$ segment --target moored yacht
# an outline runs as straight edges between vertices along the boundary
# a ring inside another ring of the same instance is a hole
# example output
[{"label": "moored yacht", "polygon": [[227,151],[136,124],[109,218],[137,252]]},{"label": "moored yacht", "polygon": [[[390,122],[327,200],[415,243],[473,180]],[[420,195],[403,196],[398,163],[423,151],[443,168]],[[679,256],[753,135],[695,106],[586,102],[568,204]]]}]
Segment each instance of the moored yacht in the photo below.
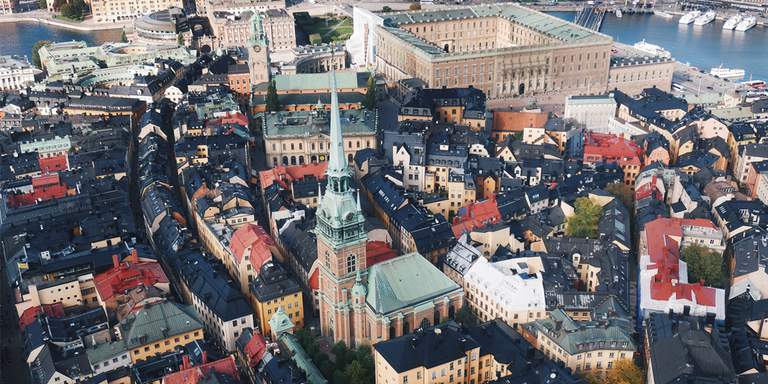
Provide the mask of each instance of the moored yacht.
[{"label": "moored yacht", "polygon": [[634,44],[633,47],[636,49],[649,54],[653,56],[657,56],[665,58],[671,58],[671,53],[660,46],[646,42],[643,38],[643,40]]},{"label": "moored yacht", "polygon": [[660,16],[666,18],[672,18],[675,17],[671,14],[667,12],[660,10],[654,10],[654,15]]},{"label": "moored yacht", "polygon": [[722,28],[724,30],[734,30],[738,24],[742,21],[742,16],[740,15],[737,15],[730,17],[724,24]]},{"label": "moored yacht", "polygon": [[746,31],[750,29],[755,26],[757,21],[755,16],[748,16],[743,19],[740,23],[738,23],[735,29],[737,31]]},{"label": "moored yacht", "polygon": [[679,24],[690,24],[695,21],[695,19],[699,17],[701,14],[701,12],[696,10],[695,11],[691,11],[687,13],[679,19]]},{"label": "moored yacht", "polygon": [[711,22],[716,19],[716,14],[714,10],[709,10],[704,14],[696,18],[694,22],[695,25],[702,26],[707,24]]}]

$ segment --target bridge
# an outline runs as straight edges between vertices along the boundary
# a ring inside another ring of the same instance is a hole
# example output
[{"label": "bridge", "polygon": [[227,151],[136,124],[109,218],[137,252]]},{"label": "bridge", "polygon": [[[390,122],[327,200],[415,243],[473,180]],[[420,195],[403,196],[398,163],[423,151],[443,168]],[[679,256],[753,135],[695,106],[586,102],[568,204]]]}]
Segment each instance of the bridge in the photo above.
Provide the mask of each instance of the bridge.
[{"label": "bridge", "polygon": [[606,13],[606,8],[602,7],[588,6],[584,6],[576,15],[574,22],[575,23],[586,28],[596,31],[599,31]]}]

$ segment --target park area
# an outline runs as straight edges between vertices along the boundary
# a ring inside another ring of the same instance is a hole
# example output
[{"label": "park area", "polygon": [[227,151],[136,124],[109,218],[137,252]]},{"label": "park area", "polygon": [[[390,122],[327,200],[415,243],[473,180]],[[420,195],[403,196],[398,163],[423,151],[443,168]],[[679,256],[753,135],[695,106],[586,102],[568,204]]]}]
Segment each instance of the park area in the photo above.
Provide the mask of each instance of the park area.
[{"label": "park area", "polygon": [[347,40],[351,35],[353,31],[353,26],[352,19],[348,17],[337,17],[333,16],[319,17],[315,17],[307,15],[299,15],[298,12],[295,16],[297,25],[305,32],[311,44],[315,44],[337,42],[342,42]]}]

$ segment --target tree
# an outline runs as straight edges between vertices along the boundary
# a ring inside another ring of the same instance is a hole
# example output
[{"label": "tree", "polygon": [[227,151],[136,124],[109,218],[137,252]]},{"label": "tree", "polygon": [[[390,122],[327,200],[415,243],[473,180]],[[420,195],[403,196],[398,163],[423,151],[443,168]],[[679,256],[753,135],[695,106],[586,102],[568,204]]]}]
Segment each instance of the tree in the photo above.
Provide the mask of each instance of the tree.
[{"label": "tree", "polygon": [[275,81],[273,79],[269,85],[267,90],[266,99],[266,105],[267,111],[278,111],[280,108],[280,103],[279,98],[277,94]]},{"label": "tree", "polygon": [[322,37],[319,33],[312,33],[314,34],[310,34],[308,37],[310,44],[315,45],[320,44],[323,42]]},{"label": "tree", "polygon": [[47,0],[38,0],[38,8],[41,9],[47,9]]},{"label": "tree", "polygon": [[605,191],[613,195],[623,202],[626,208],[631,211],[634,209],[634,194],[631,188],[627,185],[623,183],[617,182],[618,183],[613,183],[606,186]]},{"label": "tree", "polygon": [[121,32],[120,41],[124,43],[127,43],[128,41],[128,39],[124,29]]},{"label": "tree", "polygon": [[574,214],[567,219],[566,226],[566,232],[569,236],[595,238],[598,236],[598,224],[602,211],[602,207],[587,197],[581,197],[576,200]]},{"label": "tree", "polygon": [[387,13],[387,12],[391,12],[392,10],[392,8],[388,6],[384,6],[382,9],[382,12]]},{"label": "tree", "polygon": [[37,67],[42,69],[42,66],[39,54],[39,50],[44,46],[50,45],[52,41],[46,40],[38,40],[32,47],[32,61],[33,65],[37,66]]},{"label": "tree", "polygon": [[184,37],[182,33],[178,33],[177,36],[177,45],[182,46],[184,45]]},{"label": "tree", "polygon": [[640,384],[644,383],[644,372],[630,360],[620,360],[614,364],[614,367],[606,373],[605,383],[620,384]]},{"label": "tree", "polygon": [[411,3],[409,6],[409,10],[415,11],[417,10],[421,10],[422,8],[420,4],[421,3]]},{"label": "tree", "polygon": [[375,80],[373,75],[370,75],[368,80],[366,93],[363,100],[362,105],[369,110],[373,110],[376,106],[377,97],[376,96]]},{"label": "tree", "polygon": [[474,326],[478,324],[478,320],[474,313],[470,309],[468,305],[464,305],[455,315],[455,321],[469,327]]},{"label": "tree", "polygon": [[370,382],[367,380],[368,372],[362,365],[358,360],[353,360],[344,370],[344,375],[347,383],[361,383]]},{"label": "tree", "polygon": [[682,253],[682,259],[687,263],[688,279],[691,283],[703,280],[706,285],[717,287],[722,286],[723,270],[723,260],[721,254],[698,245],[690,245],[683,248]]}]

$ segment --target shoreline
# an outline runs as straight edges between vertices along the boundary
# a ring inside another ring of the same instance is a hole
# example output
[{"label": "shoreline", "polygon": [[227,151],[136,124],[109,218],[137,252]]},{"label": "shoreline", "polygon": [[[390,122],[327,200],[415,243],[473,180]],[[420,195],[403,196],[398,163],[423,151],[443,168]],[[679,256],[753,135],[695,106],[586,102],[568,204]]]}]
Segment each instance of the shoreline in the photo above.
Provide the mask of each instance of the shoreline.
[{"label": "shoreline", "polygon": [[14,15],[7,16],[0,17],[0,23],[31,23],[44,24],[60,28],[84,32],[88,32],[112,30],[121,30],[126,27],[123,25],[107,24],[103,25],[95,24],[86,24],[82,25],[59,20],[39,17],[27,16],[21,16],[21,17]]}]

